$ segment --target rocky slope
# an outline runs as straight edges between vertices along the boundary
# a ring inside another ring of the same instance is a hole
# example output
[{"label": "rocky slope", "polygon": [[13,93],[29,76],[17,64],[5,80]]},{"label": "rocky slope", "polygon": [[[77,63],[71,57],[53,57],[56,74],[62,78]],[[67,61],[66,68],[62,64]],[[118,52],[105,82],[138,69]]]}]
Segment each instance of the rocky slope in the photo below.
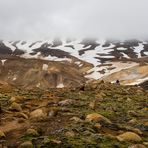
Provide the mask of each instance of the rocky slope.
[{"label": "rocky slope", "polygon": [[56,89],[56,88],[44,90],[38,88],[30,90],[21,89],[13,86],[9,87],[5,84],[1,85],[0,90],[0,141],[0,147],[21,148],[31,148],[35,147],[42,148],[54,147],[61,148],[89,147],[110,148],[146,148],[148,145],[148,113],[147,115],[148,107],[148,91],[142,89],[142,88],[134,86],[124,86],[108,83],[103,83],[103,81],[94,81],[81,86],[82,87]]},{"label": "rocky slope", "polygon": [[[133,40],[125,41],[98,40],[94,39],[72,40],[69,39],[65,40],[55,39],[56,40],[40,41],[35,42],[31,41],[0,41],[0,57],[1,61],[0,68],[1,72],[0,76],[0,80],[14,85],[15,84],[26,87],[41,87],[45,88],[50,87],[60,87],[57,85],[68,87],[72,85],[77,86],[85,81],[92,79],[101,79],[105,78],[111,81],[115,81],[111,77],[121,79],[121,83],[126,84],[138,84],[146,80],[147,80],[148,74],[147,66],[148,62],[148,42],[146,41]],[[143,65],[145,65],[145,70],[140,72],[139,73],[139,69],[143,69]],[[130,74],[129,79],[125,78]],[[27,80],[25,85],[24,81],[25,78]],[[134,72],[134,68],[136,68],[136,72]]]},{"label": "rocky slope", "polygon": [[10,84],[8,85],[13,85],[17,87],[21,87],[29,89],[32,88],[36,87],[44,89],[47,88],[53,88],[70,87],[74,87],[78,86],[82,84],[86,81],[86,79],[83,75],[84,70],[88,67],[92,67],[88,64],[83,62],[85,66],[85,69],[81,68],[79,71],[79,67],[74,64],[70,64],[65,62],[60,62],[31,59],[27,60],[22,58],[18,58],[16,59],[7,59],[3,65],[1,63],[0,67],[1,71],[0,72],[0,76],[1,84],[6,83]]}]

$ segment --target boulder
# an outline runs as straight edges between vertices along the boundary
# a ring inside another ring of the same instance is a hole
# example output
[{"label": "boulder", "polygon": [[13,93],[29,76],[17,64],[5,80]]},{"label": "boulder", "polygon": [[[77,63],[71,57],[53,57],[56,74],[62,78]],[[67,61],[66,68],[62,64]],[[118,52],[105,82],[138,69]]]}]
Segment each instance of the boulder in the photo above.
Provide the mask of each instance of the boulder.
[{"label": "boulder", "polygon": [[58,112],[59,111],[55,109],[50,111],[49,110],[48,117],[50,117],[51,118],[56,116]]},{"label": "boulder", "polygon": [[69,131],[65,133],[65,136],[68,137],[74,137],[75,135],[76,134],[72,131]]},{"label": "boulder", "polygon": [[17,103],[23,100],[24,98],[20,96],[12,96],[9,100],[10,103],[17,102]]},{"label": "boulder", "polygon": [[125,133],[118,135],[117,138],[119,141],[133,141],[137,142],[142,140],[140,136],[138,134],[131,132],[125,132]]},{"label": "boulder", "polygon": [[38,132],[34,129],[29,129],[26,131],[26,135],[33,136],[39,136]]},{"label": "boulder", "polygon": [[60,140],[52,139],[51,141],[53,144],[60,145],[62,142]]},{"label": "boulder", "polygon": [[18,147],[21,148],[33,148],[33,145],[31,141],[27,141],[23,143]]},{"label": "boulder", "polygon": [[11,103],[16,102],[16,97],[12,96],[9,101]]},{"label": "boulder", "polygon": [[102,121],[107,123],[111,123],[111,121],[105,117],[97,113],[92,113],[87,115],[85,120],[89,122],[93,121],[96,122],[101,122]]},{"label": "boulder", "polygon": [[75,117],[70,118],[70,120],[76,122],[74,123],[79,123],[84,121],[78,117],[73,116]]},{"label": "boulder", "polygon": [[75,102],[71,99],[65,99],[67,100],[60,101],[58,104],[58,105],[62,106],[66,106],[71,105]]},{"label": "boulder", "polygon": [[33,111],[30,113],[30,118],[34,119],[36,118],[40,119],[38,118],[43,118],[47,116],[47,114],[42,111],[44,110],[40,109],[37,109]]},{"label": "boulder", "polygon": [[137,119],[134,118],[130,120],[127,122],[130,124],[136,124],[138,122]]},{"label": "boulder", "polygon": [[17,111],[18,112],[22,111],[22,109],[20,105],[21,104],[19,104],[15,102],[13,102],[9,108],[9,110],[13,111]]}]

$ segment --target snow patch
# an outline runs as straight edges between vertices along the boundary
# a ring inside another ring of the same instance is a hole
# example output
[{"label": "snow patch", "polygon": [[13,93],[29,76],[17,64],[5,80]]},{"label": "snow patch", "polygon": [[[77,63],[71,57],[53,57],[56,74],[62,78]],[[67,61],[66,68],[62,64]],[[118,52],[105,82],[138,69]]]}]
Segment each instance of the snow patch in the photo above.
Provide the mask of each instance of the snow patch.
[{"label": "snow patch", "polygon": [[129,59],[130,57],[126,54],[122,52],[121,55],[122,53],[123,57]]},{"label": "snow patch", "polygon": [[40,52],[36,52],[38,53],[34,55],[30,55],[30,53],[26,52],[26,53],[20,56],[20,57],[28,59],[34,59],[32,58],[37,59],[43,59],[45,58],[41,58],[41,53]]},{"label": "snow patch", "polygon": [[144,82],[148,80],[148,77],[144,77],[146,78],[141,78],[137,80],[134,82],[127,84],[125,85],[139,85],[139,84]]},{"label": "snow patch", "polygon": [[[47,42],[45,41],[41,41],[32,43],[34,42],[30,41],[26,41],[26,43],[22,45],[23,41],[20,41],[20,42],[16,44],[17,48],[25,51],[28,53],[31,53],[33,49],[35,49],[39,48],[45,43]],[[32,46],[30,45],[35,44]]]},{"label": "snow patch", "polygon": [[75,62],[75,64],[80,65],[81,63],[82,62],[79,61]]},{"label": "snow patch", "polygon": [[[121,70],[130,68],[134,66],[137,66],[138,64],[139,63],[132,62],[128,62],[124,63],[120,62],[109,62],[104,64],[109,64],[109,66],[103,66],[103,68],[98,66],[99,67],[95,67],[89,70],[87,73],[91,73],[85,76],[86,78],[95,79],[100,79],[100,78],[102,79],[111,74],[117,72],[121,71]],[[97,72],[102,70],[105,69],[105,73],[103,74],[102,74],[99,72]],[[114,69],[110,69],[108,68],[113,68],[111,67],[115,67]]]},{"label": "snow patch", "polygon": [[84,64],[79,61],[75,62],[75,64],[76,64],[80,67],[84,66],[82,65]]},{"label": "snow patch", "polygon": [[148,51],[144,51],[144,53],[147,57],[148,55]]},{"label": "snow patch", "polygon": [[118,48],[116,49],[120,51],[127,50],[127,48],[122,47],[120,47]]},{"label": "snow patch", "polygon": [[64,57],[66,58],[60,58],[53,56],[49,55],[48,57],[43,58],[43,59],[51,61],[67,61],[71,62],[72,60],[68,58]]},{"label": "snow patch", "polygon": [[142,57],[141,56],[141,52],[144,48],[144,45],[141,43],[139,43],[139,46],[135,47],[134,46],[135,51],[137,54],[138,58]]},{"label": "snow patch", "polygon": [[79,67],[82,67],[83,65],[84,64],[80,64]]},{"label": "snow patch", "polygon": [[106,55],[102,56],[99,57],[103,58],[109,58],[110,59],[115,58],[115,56],[109,55]]},{"label": "snow patch", "polygon": [[2,65],[3,67],[4,65],[7,60],[8,59],[3,59],[2,61],[1,59]]},{"label": "snow patch", "polygon": [[43,64],[42,69],[42,70],[47,71],[48,69],[48,65],[47,64]]},{"label": "snow patch", "polygon": [[8,41],[3,41],[4,45],[9,48],[13,51],[15,51],[16,47],[15,47]]}]

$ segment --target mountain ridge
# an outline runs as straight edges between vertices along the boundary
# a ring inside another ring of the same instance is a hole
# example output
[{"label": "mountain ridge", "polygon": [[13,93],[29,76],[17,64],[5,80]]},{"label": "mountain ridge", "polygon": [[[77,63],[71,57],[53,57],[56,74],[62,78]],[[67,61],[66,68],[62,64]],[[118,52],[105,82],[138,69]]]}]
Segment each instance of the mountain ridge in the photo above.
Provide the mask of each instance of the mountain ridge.
[{"label": "mountain ridge", "polygon": [[[30,62],[33,58],[37,62],[38,60],[49,61],[63,63],[67,66],[67,64],[75,68],[75,75],[79,73],[80,70],[81,76],[84,76],[83,80],[100,79],[121,71],[121,70],[133,68],[135,66],[139,67],[148,63],[148,41],[132,40],[121,41],[101,40],[92,39],[70,40],[62,40],[58,38],[57,39],[45,41],[38,41],[34,42],[30,41],[6,41],[2,40],[0,43],[0,53],[1,65],[5,67],[8,59],[17,59],[19,63],[22,59]],[[138,82],[138,79],[145,79],[148,75],[148,70],[143,72],[145,73],[141,76],[131,80],[131,84],[137,81],[137,84],[141,83],[141,81]],[[126,77],[123,84],[130,84],[126,81],[125,83]],[[47,68],[48,73],[51,70]],[[125,76],[120,79],[123,80]],[[12,70],[13,66],[9,69]],[[22,68],[25,65],[21,65]],[[73,81],[77,81],[76,79]]]}]

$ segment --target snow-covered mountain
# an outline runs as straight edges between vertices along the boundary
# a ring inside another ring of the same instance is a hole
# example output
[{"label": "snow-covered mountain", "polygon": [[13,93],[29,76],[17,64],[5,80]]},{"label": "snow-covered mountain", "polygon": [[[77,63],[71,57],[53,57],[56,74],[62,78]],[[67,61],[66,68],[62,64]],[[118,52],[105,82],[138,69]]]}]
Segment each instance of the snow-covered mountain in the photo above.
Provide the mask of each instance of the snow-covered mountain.
[{"label": "snow-covered mountain", "polygon": [[[14,59],[18,59],[22,58],[26,60],[34,59],[39,60],[57,62],[61,63],[65,63],[71,66],[76,67],[77,70],[81,71],[81,74],[87,79],[105,79],[109,76],[109,81],[115,81],[115,76],[110,77],[114,74],[118,75],[117,73],[122,71],[123,72],[122,77],[118,76],[117,78],[122,80],[126,84],[139,83],[148,79],[148,41],[133,40],[121,41],[104,40],[88,39],[75,40],[67,39],[61,39],[63,40],[58,39],[43,41],[35,41],[37,42],[29,41],[6,41],[2,40],[0,43],[0,49],[1,67],[6,64],[7,60]],[[44,62],[41,69],[49,71],[50,67],[46,61],[44,65]],[[138,70],[136,71],[137,66],[139,69],[139,63],[141,66],[145,66],[145,70],[141,74]],[[132,69],[131,75],[127,80],[127,75],[129,75],[129,72],[125,74],[123,71],[124,69]],[[134,73],[133,67],[135,67],[135,71]],[[61,87],[65,84],[60,84]],[[16,79],[13,78],[14,81],[16,81]],[[114,77],[114,79],[111,78]]]}]

